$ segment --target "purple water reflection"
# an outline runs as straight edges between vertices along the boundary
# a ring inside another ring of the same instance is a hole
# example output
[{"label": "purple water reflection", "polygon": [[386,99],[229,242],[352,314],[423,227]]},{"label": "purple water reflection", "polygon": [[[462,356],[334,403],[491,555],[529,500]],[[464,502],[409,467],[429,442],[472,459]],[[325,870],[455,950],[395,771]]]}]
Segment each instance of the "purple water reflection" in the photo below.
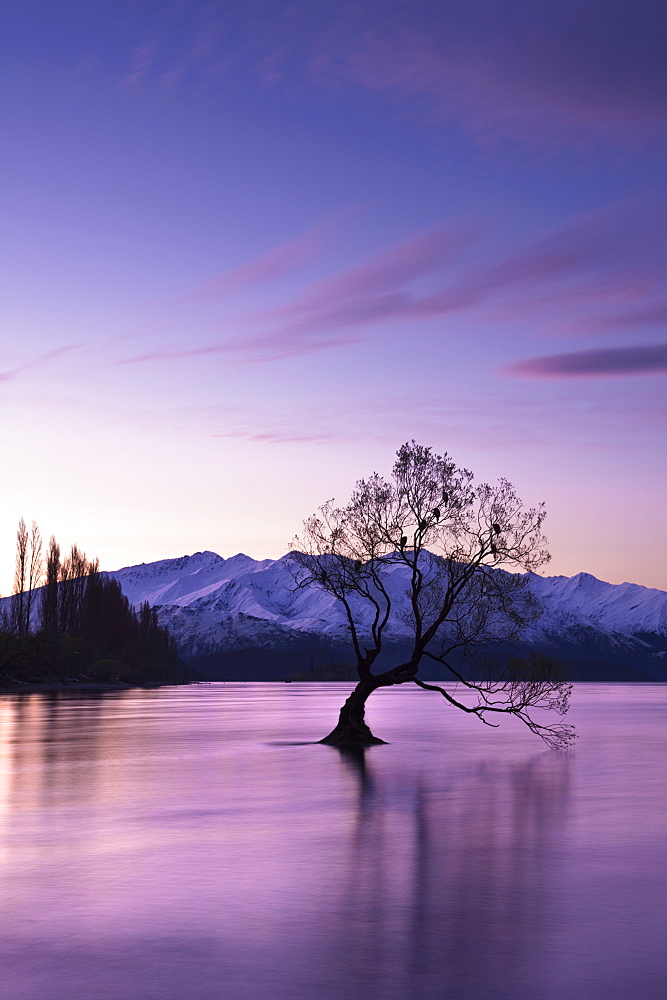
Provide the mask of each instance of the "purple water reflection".
[{"label": "purple water reflection", "polygon": [[514,724],[492,731],[446,709],[438,698],[417,690],[381,691],[370,706],[371,725],[391,744],[357,756],[299,742],[328,732],[346,685],[229,684],[101,695],[6,696],[0,699],[0,906],[3,999],[195,1000],[335,1000],[537,1000],[663,1000],[667,982],[663,921],[667,899],[667,811],[665,797],[667,688],[657,685],[577,685],[573,715],[581,736],[575,752],[552,753]]}]

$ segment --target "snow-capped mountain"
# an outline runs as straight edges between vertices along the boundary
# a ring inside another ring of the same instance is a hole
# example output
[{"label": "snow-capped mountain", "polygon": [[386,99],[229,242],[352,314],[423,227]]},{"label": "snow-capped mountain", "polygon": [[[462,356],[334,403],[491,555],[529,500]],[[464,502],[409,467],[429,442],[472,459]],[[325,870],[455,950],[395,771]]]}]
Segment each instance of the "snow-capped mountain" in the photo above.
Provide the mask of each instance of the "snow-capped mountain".
[{"label": "snow-capped mountain", "polygon": [[[291,555],[275,560],[254,560],[242,554],[225,559],[212,552],[202,552],[189,556],[124,568],[111,573],[135,607],[146,601],[159,609],[160,620],[174,635],[184,658],[210,676],[257,676],[284,676],[305,662],[350,657],[344,612],[333,597],[313,587],[301,590],[296,583]],[[667,680],[667,593],[628,583],[613,586],[583,572],[573,577],[541,577],[530,573],[529,584],[542,605],[542,615],[524,634],[525,644],[566,657],[573,663],[585,664],[592,675]],[[399,614],[392,617],[385,637],[398,651],[409,633]],[[388,585],[399,608],[406,585],[402,566],[390,568]]]}]

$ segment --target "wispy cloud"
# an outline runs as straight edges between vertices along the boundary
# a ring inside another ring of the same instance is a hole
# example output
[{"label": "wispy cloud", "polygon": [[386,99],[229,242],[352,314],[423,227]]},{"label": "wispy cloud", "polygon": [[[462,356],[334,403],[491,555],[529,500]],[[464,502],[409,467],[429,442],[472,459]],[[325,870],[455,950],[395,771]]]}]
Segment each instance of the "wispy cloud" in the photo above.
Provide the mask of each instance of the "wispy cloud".
[{"label": "wispy cloud", "polygon": [[120,79],[121,86],[128,89],[149,86],[162,91],[172,91],[181,86],[195,81],[199,85],[215,83],[223,71],[238,63],[239,53],[230,42],[230,35],[224,17],[218,13],[212,16],[210,9],[188,11],[188,16],[183,19],[175,9],[165,16],[164,5],[160,5],[160,18],[155,19],[154,29],[142,42],[133,46],[127,53],[127,69]]},{"label": "wispy cloud", "polygon": [[282,278],[298,270],[320,256],[331,244],[333,234],[336,228],[335,220],[327,219],[310,228],[296,237],[274,247],[265,253],[244,264],[223,273],[207,282],[194,292],[192,298],[197,299],[221,297],[247,287],[253,288]]},{"label": "wispy cloud", "polygon": [[30,361],[26,362],[11,369],[0,371],[0,381],[11,381],[26,372],[40,367],[69,353],[79,348],[82,345],[76,344],[70,344],[39,355]]},{"label": "wispy cloud", "polygon": [[268,411],[265,407],[248,404],[223,413],[201,413],[201,424],[208,437],[241,440],[268,446],[290,444],[325,444],[341,442],[382,442],[392,447],[404,436],[422,438],[449,450],[463,448],[506,450],[543,446],[547,443],[571,441],[573,433],[590,448],[607,448],[612,427],[614,441],[645,441],[658,433],[666,414],[666,408],[640,392],[632,403],[619,409],[618,398],[592,392],[564,381],[546,396],[538,384],[527,382],[518,395],[516,386],[506,382],[496,382],[496,387],[477,397],[447,393],[446,397],[410,391],[390,391],[382,397],[356,400],[354,413],[340,412],[339,401],[325,395],[316,408],[287,398],[279,410]]},{"label": "wispy cloud", "polygon": [[329,303],[332,298],[367,299],[371,296],[390,293],[412,281],[430,274],[456,259],[477,232],[470,227],[452,228],[443,226],[428,232],[419,234],[381,253],[373,260],[350,269],[337,276],[318,283],[307,296],[290,307],[292,311],[309,310]]},{"label": "wispy cloud", "polygon": [[336,32],[325,32],[312,66],[322,79],[344,79],[385,94],[434,124],[459,123],[482,141],[509,138],[531,146],[552,147],[570,145],[587,146],[599,138],[631,146],[662,137],[667,109],[666,72],[661,40],[667,32],[667,16],[662,0],[638,0],[638,5],[613,5],[597,0],[575,6],[555,0],[518,6],[513,0],[472,0],[463,7],[440,4],[437,12],[427,1],[394,4],[393,16],[368,18],[352,27],[350,20]]},{"label": "wispy cloud", "polygon": [[127,365],[180,359],[201,357],[223,353],[225,349],[224,344],[214,344],[205,346],[188,348],[168,347],[151,350],[119,360],[117,365]]},{"label": "wispy cloud", "polygon": [[617,312],[612,315],[606,315],[584,319],[574,325],[574,329],[579,329],[585,332],[611,331],[616,330],[624,332],[640,328],[657,326],[662,327],[667,326],[667,302],[663,300],[645,305],[638,308],[622,312]]},{"label": "wispy cloud", "polygon": [[526,360],[513,365],[506,369],[507,374],[533,378],[558,378],[626,376],[667,372],[667,344],[651,345],[601,349],[544,356]]},{"label": "wispy cloud", "polygon": [[265,0],[239,5],[198,5],[166,4],[159,5],[152,32],[142,18],[147,37],[130,51],[123,81],[126,87],[150,84],[163,90],[189,85],[215,86],[232,66],[236,75],[269,87],[282,86],[286,78],[338,92],[345,86],[378,92],[396,107],[432,126],[462,126],[482,144],[507,139],[538,148],[587,147],[600,138],[625,147],[662,139],[667,108],[667,71],[662,44],[667,32],[667,8],[662,0],[636,0],[632,5],[601,0],[554,0],[517,4],[516,0],[469,0],[464,4],[433,3],[429,0],[368,0],[364,3],[313,4],[311,0],[293,0],[280,4]]},{"label": "wispy cloud", "polygon": [[270,362],[319,352],[360,342],[364,338],[345,335],[320,338],[297,335],[292,338],[267,336],[253,337],[237,337],[199,347],[177,347],[158,349],[122,359],[117,364],[126,365],[185,359],[217,355],[221,356],[234,357],[240,360]]},{"label": "wispy cloud", "polygon": [[159,46],[158,40],[153,40],[137,46],[133,49],[130,55],[130,66],[129,70],[121,80],[122,84],[127,87],[135,87],[150,74],[156,62]]},{"label": "wispy cloud", "polygon": [[[652,206],[624,203],[580,217],[560,229],[504,252],[495,249],[497,236],[465,224],[442,226],[417,234],[341,272],[307,285],[301,293],[273,308],[237,319],[231,336],[212,335],[207,343],[158,346],[124,359],[123,364],[222,354],[249,362],[267,362],[348,346],[368,339],[388,324],[417,323],[457,314],[475,314],[487,324],[527,319],[544,334],[567,335],[629,329],[631,318],[659,323],[664,315],[667,244],[667,219]],[[210,295],[295,273],[326,240],[326,229],[318,226],[228,273],[209,286]]]},{"label": "wispy cloud", "polygon": [[282,431],[278,430],[266,431],[238,430],[212,434],[211,437],[218,438],[238,439],[261,444],[320,444],[337,442],[351,439],[355,435],[347,434],[343,432],[314,432],[310,433],[287,430]]},{"label": "wispy cloud", "polygon": [[[404,286],[417,279],[431,275],[456,257],[472,238],[472,231],[440,228],[411,238],[379,254],[373,259],[313,285],[290,303],[249,318],[246,324],[263,327],[262,332],[238,335],[204,345],[157,348],[122,360],[124,364],[221,354],[252,360],[273,361],[350,345],[367,338],[366,332],[349,333],[349,329],[393,317],[408,315],[413,308]],[[243,269],[241,280],[253,280],[282,267],[291,269],[320,236],[316,228],[289,244],[285,253],[281,247]]]},{"label": "wispy cloud", "polygon": [[435,275],[456,260],[473,239],[476,232],[470,227],[452,228],[442,227],[411,238],[379,254],[376,258],[316,284],[305,293],[288,304],[266,312],[259,319],[270,329],[264,336],[242,341],[250,350],[264,352],[280,357],[342,343],[356,342],[367,335],[359,334],[352,338],[341,332],[354,327],[371,326],[381,321],[426,316],[444,311],[440,304],[433,314],[431,305],[432,296],[418,297],[409,289],[412,282]]},{"label": "wispy cloud", "polygon": [[[441,229],[416,237],[366,263],[318,284],[292,302],[262,315],[261,320],[273,330],[262,338],[248,341],[248,350],[312,343],[334,331],[339,337],[345,329],[373,326],[383,321],[424,320],[473,309],[501,307],[507,316],[535,308],[552,323],[566,312],[617,306],[620,295],[625,305],[645,303],[664,283],[664,255],[667,248],[663,215],[624,205],[586,216],[495,261],[481,263],[466,261],[464,252],[479,234],[471,229]],[[440,289],[419,295],[414,280],[428,276]],[[481,246],[477,256],[485,256]]]}]

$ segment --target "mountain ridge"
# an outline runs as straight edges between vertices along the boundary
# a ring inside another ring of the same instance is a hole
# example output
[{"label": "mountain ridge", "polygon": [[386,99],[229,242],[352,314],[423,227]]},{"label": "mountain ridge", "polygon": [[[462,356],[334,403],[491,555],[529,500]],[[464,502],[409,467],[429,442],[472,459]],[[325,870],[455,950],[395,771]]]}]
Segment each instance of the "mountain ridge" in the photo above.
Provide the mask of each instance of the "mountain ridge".
[{"label": "mountain ridge", "polygon": [[[175,635],[182,657],[196,668],[203,666],[210,677],[224,672],[233,660],[233,672],[243,674],[244,655],[248,663],[249,679],[256,679],[262,654],[267,660],[282,661],[275,671],[285,670],[290,656],[300,667],[308,657],[315,663],[330,659],[350,658],[349,638],[343,613],[333,597],[315,588],[299,589],[290,567],[291,553],[275,559],[256,560],[242,553],[226,558],[207,550],[186,556],[125,567],[107,574],[117,579],[129,600],[136,606],[146,601],[158,610],[159,620]],[[580,669],[604,674],[604,663],[617,680],[625,669],[629,679],[667,680],[667,592],[632,583],[610,584],[582,571],[572,577],[527,574],[529,585],[543,608],[539,619],[522,633],[522,646],[540,649],[590,667]],[[393,614],[387,629],[388,655],[398,655],[408,639],[408,628]],[[401,566],[390,567],[387,578],[394,600],[401,604]]]}]

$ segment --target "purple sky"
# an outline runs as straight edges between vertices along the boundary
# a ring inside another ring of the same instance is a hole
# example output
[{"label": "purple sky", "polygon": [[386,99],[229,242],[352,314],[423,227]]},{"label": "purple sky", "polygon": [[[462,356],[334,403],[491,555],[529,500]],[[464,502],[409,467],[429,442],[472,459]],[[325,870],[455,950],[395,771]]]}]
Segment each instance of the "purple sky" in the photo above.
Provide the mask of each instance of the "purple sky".
[{"label": "purple sky", "polygon": [[0,501],[0,591],[11,589],[14,529],[21,514],[67,544],[76,541],[109,568],[210,548],[227,555],[279,556],[306,516],[330,496],[344,499],[358,476],[389,471],[396,447],[413,437],[473,469],[480,480],[511,479],[528,502],[547,501],[552,573],[590,572],[605,579],[667,588],[664,553],[667,201],[664,190],[667,144],[667,8],[662,0],[368,2],[159,2],[10,0],[3,26],[2,280],[0,366],[4,487]]}]

